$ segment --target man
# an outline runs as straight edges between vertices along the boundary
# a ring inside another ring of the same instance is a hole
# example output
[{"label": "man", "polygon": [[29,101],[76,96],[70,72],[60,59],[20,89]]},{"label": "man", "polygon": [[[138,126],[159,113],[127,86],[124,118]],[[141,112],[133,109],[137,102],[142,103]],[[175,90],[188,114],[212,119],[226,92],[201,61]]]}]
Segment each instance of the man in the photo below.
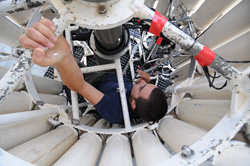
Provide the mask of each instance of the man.
[{"label": "man", "polygon": [[[56,31],[56,27],[53,22],[47,19],[41,19],[40,22],[35,23],[32,28],[27,29],[26,33],[19,38],[20,45],[25,48],[34,50],[32,59],[35,64],[42,66],[46,66],[53,65],[59,72],[62,80],[65,85],[72,90],[77,92],[80,94],[97,108],[98,113],[105,119],[112,123],[123,123],[123,119],[120,96],[117,90],[118,85],[116,76],[108,74],[96,85],[94,86],[88,83],[85,79],[73,56],[69,45],[63,36],[56,37],[54,33]],[[125,87],[127,90],[126,95],[128,100],[129,112],[131,119],[135,119],[138,118],[137,114],[146,121],[155,121],[161,119],[166,114],[167,108],[167,104],[164,92],[152,84],[149,84],[150,79],[148,74],[142,71],[138,71],[141,77],[133,87],[131,83],[125,82]],[[45,51],[44,47],[48,47],[48,51]]]}]

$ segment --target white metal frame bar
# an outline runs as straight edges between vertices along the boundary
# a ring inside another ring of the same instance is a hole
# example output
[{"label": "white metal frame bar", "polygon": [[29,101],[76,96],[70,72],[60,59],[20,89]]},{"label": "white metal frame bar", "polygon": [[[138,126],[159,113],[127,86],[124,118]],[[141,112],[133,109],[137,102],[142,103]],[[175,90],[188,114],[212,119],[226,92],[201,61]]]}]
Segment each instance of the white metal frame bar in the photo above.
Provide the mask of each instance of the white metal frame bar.
[{"label": "white metal frame bar", "polygon": [[114,61],[116,62],[112,64],[108,64],[102,65],[89,67],[83,68],[81,68],[81,71],[84,73],[88,73],[100,71],[114,69],[116,69],[120,93],[122,108],[124,120],[125,128],[126,130],[130,130],[131,129],[131,125],[128,110],[127,101],[125,91],[124,83],[121,66],[120,60],[119,58]]},{"label": "white metal frame bar", "polygon": [[[72,119],[73,124],[77,124],[76,125],[80,124],[80,120],[78,102],[77,92],[71,90],[71,99],[72,105],[73,121]],[[66,39],[70,46],[71,50],[72,54],[73,52],[73,44],[71,36],[71,31],[76,29],[73,27],[71,28],[70,24],[65,30],[65,35]]]}]

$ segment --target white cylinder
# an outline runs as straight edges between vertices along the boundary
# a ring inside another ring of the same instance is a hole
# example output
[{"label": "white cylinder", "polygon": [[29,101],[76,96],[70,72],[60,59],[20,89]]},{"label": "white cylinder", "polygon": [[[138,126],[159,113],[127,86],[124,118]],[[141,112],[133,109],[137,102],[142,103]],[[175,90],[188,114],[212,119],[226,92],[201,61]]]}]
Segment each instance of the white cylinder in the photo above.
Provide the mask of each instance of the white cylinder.
[{"label": "white cylinder", "polygon": [[86,114],[85,116],[81,117],[80,118],[80,123],[86,125],[91,126],[96,122],[97,118],[92,114]]},{"label": "white cylinder", "polygon": [[249,166],[250,156],[250,150],[249,146],[238,145],[234,145],[226,149],[219,154],[215,161],[214,165],[217,166]]},{"label": "white cylinder", "polygon": [[0,165],[3,166],[17,166],[15,165],[22,166],[34,166],[34,165],[27,162],[14,156],[0,148],[0,155],[1,153],[0,160]]},{"label": "white cylinder", "polygon": [[[101,119],[97,121],[93,126],[93,127],[97,128],[101,128],[106,129],[110,128],[110,123],[104,119]],[[102,134],[103,139],[105,140],[107,136],[106,134]]]},{"label": "white cylinder", "polygon": [[186,99],[188,100],[183,100],[177,107],[177,116],[182,120],[192,124],[196,126],[198,126],[204,129],[209,130],[215,126],[221,119],[230,109],[230,105],[231,101],[230,100],[216,99],[217,100],[209,99]]},{"label": "white cylinder", "polygon": [[156,136],[153,135],[151,131],[144,129],[136,132],[132,137],[132,142],[135,156],[136,162],[138,166],[149,166],[165,160],[171,156],[171,155],[156,137]]},{"label": "white cylinder", "polygon": [[36,138],[9,150],[8,152],[28,162],[38,165],[51,165],[55,163],[62,155],[64,153],[77,141],[77,135],[75,131],[72,128],[64,126],[61,126],[56,129]]},{"label": "white cylinder", "polygon": [[42,77],[37,76],[33,76],[34,83],[36,88],[37,92],[41,93],[52,94],[59,94],[63,89],[63,84],[59,81],[55,80]]},{"label": "white cylinder", "polygon": [[127,137],[126,137],[122,135],[112,135],[111,138],[110,136],[106,142],[106,145],[100,162],[99,166],[118,166],[116,165],[123,166],[133,166],[132,158],[131,153],[130,144]]},{"label": "white cylinder", "polygon": [[43,101],[45,103],[59,105],[67,105],[67,99],[63,96],[57,95],[47,94],[39,93],[39,94],[41,101]]},{"label": "white cylinder", "polygon": [[93,133],[85,133],[87,134],[83,134],[79,140],[53,165],[56,166],[71,166],[69,165],[76,166],[95,166],[101,150],[102,146],[102,139],[97,135]]},{"label": "white cylinder", "polygon": [[0,115],[0,126],[9,124],[14,123],[21,122],[26,120],[30,120],[36,118],[44,116],[48,116],[48,119],[51,115],[52,116],[58,113],[59,113],[59,109],[55,108],[53,108],[49,109],[37,110],[23,112],[17,113],[6,114]]},{"label": "white cylinder", "polygon": [[192,93],[191,95],[192,99],[231,99],[232,92],[231,91],[226,89],[222,90],[219,91],[212,88],[210,88],[209,92],[208,90],[197,92]]},{"label": "white cylinder", "polygon": [[27,120],[0,126],[0,147],[6,150],[8,150],[23,143],[28,141],[41,135],[47,132],[51,129],[51,126],[47,121],[49,117],[50,116],[42,116],[44,117],[35,118]]},{"label": "white cylinder", "polygon": [[[201,90],[200,91],[196,91],[192,93],[191,92],[192,99],[229,99],[230,101],[232,93],[231,90],[232,89],[229,84],[228,82],[226,86],[221,90],[217,90],[211,87],[209,87],[208,81],[206,77],[204,76],[202,77],[200,77],[194,81],[191,87],[197,87]],[[213,84],[216,87],[222,87],[226,81],[226,79],[222,77],[215,80]]]},{"label": "white cylinder", "polygon": [[177,153],[181,151],[182,146],[185,145],[189,146],[191,145],[198,140],[207,133],[207,131],[182,121],[176,119],[170,116],[166,116],[160,121],[158,129],[158,132],[160,136],[171,148],[171,149]]},{"label": "white cylinder", "polygon": [[6,114],[10,113],[26,111],[31,110],[33,105],[31,100],[28,94],[29,93],[23,92],[16,92],[14,91],[9,94],[0,106],[0,114]]},{"label": "white cylinder", "polygon": [[93,127],[98,128],[109,128],[110,127],[110,123],[104,119],[101,119],[97,121],[93,126]]}]

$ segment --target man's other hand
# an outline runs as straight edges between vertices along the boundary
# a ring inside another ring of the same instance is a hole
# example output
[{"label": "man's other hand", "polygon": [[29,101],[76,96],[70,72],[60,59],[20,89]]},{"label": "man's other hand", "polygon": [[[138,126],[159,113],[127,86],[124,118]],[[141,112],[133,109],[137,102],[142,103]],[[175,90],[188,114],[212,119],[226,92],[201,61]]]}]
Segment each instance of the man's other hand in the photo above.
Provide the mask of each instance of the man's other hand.
[{"label": "man's other hand", "polygon": [[26,30],[25,34],[19,37],[19,41],[21,46],[28,49],[34,50],[32,58],[33,62],[40,66],[46,66],[55,65],[65,61],[70,53],[70,47],[65,38],[61,35],[58,37],[55,36],[56,27],[53,22],[47,19],[43,18],[38,22],[34,23],[33,27]]},{"label": "man's other hand", "polygon": [[150,75],[144,71],[140,70],[136,70],[138,71],[136,72],[140,74],[140,78],[137,80],[140,81],[140,79],[143,79],[146,83],[150,83]]}]

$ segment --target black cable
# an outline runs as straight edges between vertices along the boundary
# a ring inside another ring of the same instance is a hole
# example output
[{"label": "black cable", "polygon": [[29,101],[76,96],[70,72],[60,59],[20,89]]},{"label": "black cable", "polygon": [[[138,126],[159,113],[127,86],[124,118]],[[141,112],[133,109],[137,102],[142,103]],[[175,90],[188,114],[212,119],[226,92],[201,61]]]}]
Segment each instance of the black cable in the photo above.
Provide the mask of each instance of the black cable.
[{"label": "black cable", "polygon": [[207,30],[211,28],[214,23],[223,15],[221,13],[209,26],[208,28],[204,30],[201,34],[196,37],[195,40],[196,40],[202,36]]},{"label": "black cable", "polygon": [[223,60],[226,62],[231,63],[250,63],[250,61],[240,61],[230,60],[226,60],[217,54],[215,55],[218,56]]},{"label": "black cable", "polygon": [[250,63],[250,61],[235,61],[229,60],[225,60],[226,62],[231,63]]},{"label": "black cable", "polygon": [[[204,66],[202,66],[202,68],[209,83],[209,87],[211,87],[217,90],[221,90],[222,89],[226,86],[227,86],[227,81],[225,82],[223,86],[219,88],[214,86],[213,84],[214,82],[215,77],[216,79],[216,72],[214,77],[209,74],[208,67]],[[213,79],[211,82],[210,77],[214,78]]]}]

